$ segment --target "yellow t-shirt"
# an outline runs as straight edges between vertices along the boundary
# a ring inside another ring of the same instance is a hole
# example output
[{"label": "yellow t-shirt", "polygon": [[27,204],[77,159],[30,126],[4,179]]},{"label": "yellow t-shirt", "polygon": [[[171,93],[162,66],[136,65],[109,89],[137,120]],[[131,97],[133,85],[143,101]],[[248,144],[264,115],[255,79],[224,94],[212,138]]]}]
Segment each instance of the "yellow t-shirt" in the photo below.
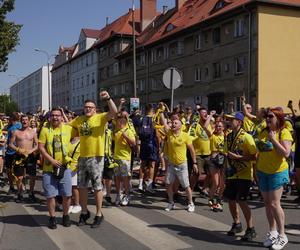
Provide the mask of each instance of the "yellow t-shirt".
[{"label": "yellow t-shirt", "polygon": [[212,152],[218,152],[223,153],[224,151],[224,135],[219,135],[213,134],[210,139],[211,151]]},{"label": "yellow t-shirt", "polygon": [[135,139],[135,136],[132,130],[128,128],[126,128],[115,132],[114,137],[115,144],[114,151],[114,158],[117,160],[126,160],[130,161],[131,159],[131,148],[130,146],[125,139],[122,138],[122,132],[124,131],[125,134],[131,139]]},{"label": "yellow t-shirt", "polygon": [[253,121],[246,116],[245,115],[243,123],[243,127],[246,132],[248,132],[248,133],[253,131],[255,125]]},{"label": "yellow t-shirt", "polygon": [[0,137],[2,137],[2,130],[4,127],[2,120],[0,120]]},{"label": "yellow t-shirt", "polygon": [[258,136],[261,132],[263,130],[267,127],[266,120],[264,120],[260,122],[257,121],[255,124],[253,131],[253,137],[255,138],[259,137]]},{"label": "yellow t-shirt", "polygon": [[169,130],[166,136],[166,141],[167,155],[168,159],[171,163],[175,165],[179,165],[187,161],[187,157],[186,155],[187,149],[187,145],[193,144],[192,143],[192,137],[190,136],[186,133],[182,131],[181,130],[180,134],[176,135],[170,130]]},{"label": "yellow t-shirt", "polygon": [[[224,151],[226,154],[229,150],[230,151],[236,154],[243,155],[252,155],[256,154],[257,151],[255,142],[252,136],[242,129],[238,132],[238,134],[234,139],[233,132],[229,133],[226,138]],[[236,174],[230,177],[227,177],[227,179],[241,179],[252,180],[253,176],[253,174],[252,161],[236,161],[228,159],[228,164],[236,168]]]},{"label": "yellow t-shirt", "polygon": [[[69,156],[73,158],[71,158],[71,162],[69,164],[69,168],[73,171],[77,171],[78,157],[79,159],[80,153],[80,141],[78,141],[74,143],[69,143]],[[72,157],[72,153],[73,155],[73,157]],[[77,149],[76,147],[77,145]],[[75,152],[73,151],[75,150]],[[74,152],[74,155],[73,153]]]},{"label": "yellow t-shirt", "polygon": [[107,113],[103,113],[99,114],[96,114],[89,118],[85,116],[80,116],[71,121],[69,124],[71,126],[79,132],[81,146],[80,147],[80,157],[89,157],[104,156],[105,133],[105,129],[107,121]]},{"label": "yellow t-shirt", "polygon": [[[288,128],[288,130],[291,134],[292,136],[294,132],[293,124],[289,121],[287,120],[286,119],[284,125],[287,130]],[[291,152],[295,152],[296,149],[295,144],[294,142],[292,143]]]},{"label": "yellow t-shirt", "polygon": [[[272,143],[268,140],[268,131],[269,130],[265,129],[259,135],[257,139],[257,147],[259,151],[257,163],[257,168],[258,170],[268,174],[272,174],[276,173],[281,172],[286,169],[288,169],[288,164],[285,157],[278,155],[278,154]],[[280,138],[279,140],[279,133],[280,132],[276,133],[276,140],[287,141],[293,141],[293,139],[290,132],[285,128],[281,131]]]},{"label": "yellow t-shirt", "polygon": [[[69,162],[68,152],[69,150],[69,143],[71,139],[71,127],[67,125],[61,125],[65,127],[64,128],[63,130],[62,127],[56,128],[54,129],[50,127],[43,127],[39,136],[39,142],[45,145],[45,147],[49,155],[50,155],[54,158],[60,162],[64,164],[68,162]],[[43,171],[48,172],[52,172],[53,168],[51,164],[46,160],[44,160],[43,167]],[[64,157],[64,155],[62,151],[62,147],[64,147],[66,157]]]},{"label": "yellow t-shirt", "polygon": [[[203,127],[198,123],[197,122],[196,127],[194,123],[190,128],[189,133],[193,138],[193,147],[194,145],[196,155],[209,155],[211,154],[210,143],[210,139],[207,134]],[[210,124],[208,126],[208,130],[212,132],[212,128]]]}]

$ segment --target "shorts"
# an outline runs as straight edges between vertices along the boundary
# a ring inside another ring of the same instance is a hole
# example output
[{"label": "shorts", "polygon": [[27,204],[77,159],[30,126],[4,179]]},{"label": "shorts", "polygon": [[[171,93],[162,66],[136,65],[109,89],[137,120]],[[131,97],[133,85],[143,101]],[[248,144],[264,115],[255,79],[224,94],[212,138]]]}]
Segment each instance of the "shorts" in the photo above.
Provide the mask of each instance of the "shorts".
[{"label": "shorts", "polygon": [[71,172],[73,172],[69,169],[66,169],[64,173],[64,178],[60,179],[55,178],[51,172],[44,172],[43,175],[43,183],[44,195],[48,198],[53,198],[59,195],[63,196],[64,197],[71,197],[72,195],[72,191]]},{"label": "shorts", "polygon": [[252,181],[251,180],[241,179],[227,179],[225,189],[223,194],[228,200],[235,201],[246,201],[249,194],[250,189],[252,184]]},{"label": "shorts", "polygon": [[187,162],[185,162],[179,165],[175,165],[171,163],[169,163],[166,174],[165,180],[166,184],[171,184],[175,181],[175,177],[177,177],[181,186],[184,188],[186,188],[190,186],[189,179]]},{"label": "shorts", "polygon": [[258,170],[256,174],[258,178],[258,184],[261,192],[267,192],[274,191],[280,188],[286,184],[289,183],[289,173],[288,169],[284,170],[284,171],[272,174],[267,174],[263,172],[259,171]]},{"label": "shorts", "polygon": [[6,154],[5,156],[4,165],[7,170],[12,170],[13,168],[13,163],[15,154]]},{"label": "shorts", "polygon": [[78,180],[77,171],[72,171],[71,174],[71,180],[72,186],[77,186],[78,182]]},{"label": "shorts", "polygon": [[108,166],[104,166],[103,175],[103,179],[109,180],[113,180],[114,174],[114,168],[109,168]]},{"label": "shorts", "polygon": [[104,157],[98,156],[96,157],[79,157],[78,162],[78,172],[77,170],[78,178],[78,187],[81,188],[88,188],[88,184],[90,180],[91,181],[92,187],[93,189],[98,191],[103,189],[102,179],[104,166]]},{"label": "shorts", "polygon": [[131,176],[130,161],[126,160],[116,160],[116,162],[117,162],[119,166],[115,167],[114,170],[114,175],[116,176],[127,177]]},{"label": "shorts", "polygon": [[[31,154],[26,158],[23,158],[21,155],[15,154],[14,157],[12,165],[13,165],[13,172],[15,176],[22,176],[25,174],[34,177],[36,176],[36,167],[37,157],[36,159],[35,155]],[[18,163],[22,164],[20,165],[16,164]],[[24,171],[25,169],[26,171],[26,172]]]},{"label": "shorts", "polygon": [[208,155],[197,155],[196,158],[197,165],[199,174],[206,173],[207,169],[207,167],[211,164],[210,160],[210,156]]},{"label": "shorts", "polygon": [[142,142],[140,149],[140,159],[143,161],[157,161],[159,158],[158,148],[156,144],[156,143],[143,144]]}]

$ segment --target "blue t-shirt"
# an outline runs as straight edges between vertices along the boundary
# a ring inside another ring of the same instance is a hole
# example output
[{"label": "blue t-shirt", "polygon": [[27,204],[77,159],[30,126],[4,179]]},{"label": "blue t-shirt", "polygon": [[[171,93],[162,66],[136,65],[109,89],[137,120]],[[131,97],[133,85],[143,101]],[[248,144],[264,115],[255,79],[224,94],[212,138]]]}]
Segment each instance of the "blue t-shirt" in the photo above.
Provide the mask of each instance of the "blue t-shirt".
[{"label": "blue t-shirt", "polygon": [[[7,135],[7,144],[9,144],[12,134],[14,131],[22,128],[22,126],[20,122],[15,122],[17,123],[8,126]],[[16,152],[10,148],[8,147],[7,146],[6,154],[11,155],[15,154]]]}]

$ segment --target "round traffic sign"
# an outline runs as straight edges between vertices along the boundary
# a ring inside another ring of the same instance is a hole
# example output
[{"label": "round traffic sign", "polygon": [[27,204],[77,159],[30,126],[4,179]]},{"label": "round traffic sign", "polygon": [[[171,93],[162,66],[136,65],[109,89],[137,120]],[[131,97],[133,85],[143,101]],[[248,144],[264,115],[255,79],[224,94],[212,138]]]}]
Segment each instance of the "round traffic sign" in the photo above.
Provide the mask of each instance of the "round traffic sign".
[{"label": "round traffic sign", "polygon": [[179,87],[182,83],[182,78],[180,73],[177,69],[172,67],[165,70],[163,74],[163,82],[166,88],[171,89],[175,89]]}]

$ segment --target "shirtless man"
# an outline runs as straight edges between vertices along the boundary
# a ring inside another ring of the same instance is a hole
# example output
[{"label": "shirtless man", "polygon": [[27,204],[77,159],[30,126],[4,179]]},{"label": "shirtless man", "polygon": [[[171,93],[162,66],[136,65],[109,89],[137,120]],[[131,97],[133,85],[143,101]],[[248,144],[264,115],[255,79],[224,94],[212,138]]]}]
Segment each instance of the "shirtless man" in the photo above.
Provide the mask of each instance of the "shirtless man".
[{"label": "shirtless man", "polygon": [[17,179],[18,196],[16,200],[17,204],[18,203],[22,202],[23,198],[22,194],[23,190],[23,183],[22,181],[25,174],[25,170],[29,174],[30,178],[30,196],[29,196],[32,201],[35,201],[34,192],[33,194],[36,172],[36,158],[34,154],[38,148],[38,140],[37,135],[34,130],[29,127],[30,123],[29,122],[29,117],[24,114],[21,118],[22,128],[14,132],[9,142],[9,147],[16,151],[14,162],[13,171]]}]

